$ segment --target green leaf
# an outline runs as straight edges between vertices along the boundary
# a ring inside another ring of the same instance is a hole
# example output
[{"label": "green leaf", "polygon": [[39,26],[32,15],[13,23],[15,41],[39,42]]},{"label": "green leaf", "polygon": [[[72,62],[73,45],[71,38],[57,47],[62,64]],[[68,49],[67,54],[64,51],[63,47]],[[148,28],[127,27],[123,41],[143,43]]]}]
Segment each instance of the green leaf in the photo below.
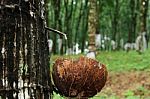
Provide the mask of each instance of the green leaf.
[{"label": "green leaf", "polygon": [[131,90],[127,90],[124,94],[124,96],[128,97],[129,96],[133,96],[134,94],[135,93]]}]

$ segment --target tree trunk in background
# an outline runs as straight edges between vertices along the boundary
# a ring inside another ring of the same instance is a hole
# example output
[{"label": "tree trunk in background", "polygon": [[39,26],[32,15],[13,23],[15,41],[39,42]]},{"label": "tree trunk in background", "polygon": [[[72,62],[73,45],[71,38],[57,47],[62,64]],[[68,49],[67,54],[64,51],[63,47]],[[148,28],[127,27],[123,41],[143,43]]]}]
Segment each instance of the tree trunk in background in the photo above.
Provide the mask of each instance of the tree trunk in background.
[{"label": "tree trunk in background", "polygon": [[82,24],[81,24],[83,27],[81,33],[82,31],[82,36],[81,43],[82,41],[81,46],[81,52],[83,53],[86,46],[85,45],[86,40],[87,36],[88,22],[88,0],[85,0],[84,11],[83,10]]},{"label": "tree trunk in background", "polygon": [[119,7],[119,1],[117,0],[115,0],[115,5],[114,12],[113,25],[112,23],[113,31],[112,40],[116,41],[117,40],[116,36],[117,37],[118,28],[117,30],[118,26],[118,21]]},{"label": "tree trunk in background", "polygon": [[76,30],[74,43],[76,43],[74,44],[78,43],[79,39],[78,36],[80,32],[80,27],[79,27],[81,23],[81,20],[83,16],[83,10],[84,12],[83,7],[84,9],[83,5],[85,5],[81,2],[83,1],[78,1],[80,2],[80,6],[79,15],[76,26]]},{"label": "tree trunk in background", "polygon": [[38,1],[40,0],[34,0],[30,1],[24,0],[2,0],[0,6],[0,23],[1,21],[0,30],[0,96],[4,99],[8,98],[9,99],[34,99],[32,98],[39,99],[49,99],[52,93],[52,89],[50,77],[49,59],[48,55],[49,55],[48,49],[47,38],[47,34],[45,31],[45,25],[46,25],[44,4],[44,0]]},{"label": "tree trunk in background", "polygon": [[130,17],[131,15],[130,20],[131,20],[129,26],[128,40],[129,43],[133,43],[135,40],[135,35],[136,23],[135,25],[136,21],[135,9],[136,11],[135,6],[136,1],[134,0],[130,0]]},{"label": "tree trunk in background", "polygon": [[71,27],[72,29],[71,22],[72,15],[73,9],[73,0],[71,2],[68,0],[64,0],[65,6],[65,12],[66,10],[65,15],[65,33],[66,33],[68,38],[67,43],[67,48],[70,48],[68,49],[72,48],[72,44],[73,46],[72,41],[72,32]]},{"label": "tree trunk in background", "polygon": [[97,14],[96,10],[97,0],[89,0],[89,9],[88,24],[88,29],[89,43],[89,51],[94,52],[96,51],[95,42],[96,27],[97,25]]},{"label": "tree trunk in background", "polygon": [[140,23],[141,29],[141,33],[145,32],[147,34],[145,34],[147,46],[148,48],[148,42],[149,40],[147,30],[147,18],[148,8],[149,0],[141,0],[141,14],[140,18],[141,18],[140,22],[142,23]]},{"label": "tree trunk in background", "polygon": [[96,33],[99,34],[100,34],[100,30],[101,28],[100,25],[101,27],[100,22],[100,13],[102,10],[103,4],[101,4],[101,0],[97,0],[97,7],[96,5],[97,11],[97,20]]},{"label": "tree trunk in background", "polygon": [[128,38],[128,42],[131,43],[133,42],[133,32],[134,28],[133,23],[135,21],[134,18],[134,12],[135,0],[130,0],[130,17],[131,15],[130,20],[129,29]]},{"label": "tree trunk in background", "polygon": [[[54,18],[55,22],[54,23],[54,27],[52,28],[56,28],[54,29],[61,31],[60,24],[61,26],[60,22],[61,24],[60,19],[60,2],[62,1],[58,0],[52,0],[53,4],[52,2],[54,10]],[[53,50],[54,54],[58,53],[58,47],[57,40],[58,38],[56,37],[58,37],[56,33],[52,34],[54,35],[53,42],[54,43],[53,46]]]},{"label": "tree trunk in background", "polygon": [[141,27],[141,32],[145,31],[146,32],[147,31],[146,27],[147,29],[147,18],[148,6],[149,0],[141,0],[141,25],[140,23]]}]

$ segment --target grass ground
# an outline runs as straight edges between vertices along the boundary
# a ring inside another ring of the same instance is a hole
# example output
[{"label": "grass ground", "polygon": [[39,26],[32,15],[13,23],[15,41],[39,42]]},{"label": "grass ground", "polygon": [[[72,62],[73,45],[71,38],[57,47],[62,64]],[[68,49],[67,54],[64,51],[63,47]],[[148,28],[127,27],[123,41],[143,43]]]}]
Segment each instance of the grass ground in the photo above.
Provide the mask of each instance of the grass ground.
[{"label": "grass ground", "polygon": [[[144,54],[139,54],[135,51],[131,51],[127,53],[128,52],[122,51],[106,52],[104,51],[99,53],[96,58],[98,61],[106,65],[109,73],[108,79],[106,85],[100,93],[99,93],[94,97],[91,99],[150,99],[150,58],[150,50],[148,50],[143,53]],[[82,55],[75,55],[73,56],[62,56],[62,57],[73,58],[77,58],[81,56]],[[59,97],[61,96],[55,94],[53,99],[63,99],[63,97]],[[52,61],[54,61],[57,57],[61,57],[60,56],[52,56]]]}]

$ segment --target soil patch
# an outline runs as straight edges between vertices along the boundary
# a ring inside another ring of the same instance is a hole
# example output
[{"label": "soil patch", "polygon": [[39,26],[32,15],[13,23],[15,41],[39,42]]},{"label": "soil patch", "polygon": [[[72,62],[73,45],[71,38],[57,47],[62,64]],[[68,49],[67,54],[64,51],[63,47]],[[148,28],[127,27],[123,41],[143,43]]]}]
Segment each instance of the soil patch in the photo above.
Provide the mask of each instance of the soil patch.
[{"label": "soil patch", "polygon": [[142,97],[143,99],[147,98],[149,99],[150,97],[150,72],[144,71],[131,71],[129,72],[122,72],[116,73],[110,72],[108,78],[107,82],[105,86],[99,95],[101,96],[102,95],[107,95],[107,97],[112,96],[117,96],[119,98],[123,98],[127,97],[127,96],[129,92],[129,96],[131,91],[133,93],[130,95]]}]

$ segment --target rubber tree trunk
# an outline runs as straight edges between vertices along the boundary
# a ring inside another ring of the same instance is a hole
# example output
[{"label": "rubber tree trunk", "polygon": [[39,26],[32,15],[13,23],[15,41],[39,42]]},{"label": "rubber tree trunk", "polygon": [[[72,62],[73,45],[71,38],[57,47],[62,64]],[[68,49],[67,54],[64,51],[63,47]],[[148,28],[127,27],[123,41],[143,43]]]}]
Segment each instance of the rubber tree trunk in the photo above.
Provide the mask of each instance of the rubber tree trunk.
[{"label": "rubber tree trunk", "polygon": [[141,25],[140,23],[141,27],[141,32],[145,31],[146,33],[147,29],[146,31],[147,23],[147,18],[148,6],[149,0],[141,0],[141,17],[140,15],[141,19]]},{"label": "rubber tree trunk", "polygon": [[45,22],[45,17],[44,0],[2,0],[0,6],[0,23],[1,21],[0,30],[0,98],[6,99],[4,98],[13,99],[30,99],[34,98],[39,99],[50,99],[50,98],[52,91],[49,73],[49,56],[47,40],[47,34],[45,30],[46,20]]},{"label": "rubber tree trunk", "polygon": [[119,7],[119,0],[115,0],[115,4],[114,8],[115,12],[114,11],[114,16],[112,24],[113,30],[112,40],[117,41],[118,37],[117,39],[118,26],[118,21]]},{"label": "rubber tree trunk", "polygon": [[147,49],[149,44],[148,43],[149,41],[147,29],[147,20],[148,8],[149,0],[140,0],[141,2],[140,3],[141,7],[140,11],[141,9],[141,13],[140,16],[141,14],[140,19],[140,27],[141,25],[140,31],[141,33],[145,32],[146,33],[145,36],[147,45]]},{"label": "rubber tree trunk", "polygon": [[89,9],[88,24],[88,29],[89,43],[89,51],[95,52],[96,51],[95,42],[95,37],[97,22],[97,15],[96,10],[97,0],[89,0]]}]

